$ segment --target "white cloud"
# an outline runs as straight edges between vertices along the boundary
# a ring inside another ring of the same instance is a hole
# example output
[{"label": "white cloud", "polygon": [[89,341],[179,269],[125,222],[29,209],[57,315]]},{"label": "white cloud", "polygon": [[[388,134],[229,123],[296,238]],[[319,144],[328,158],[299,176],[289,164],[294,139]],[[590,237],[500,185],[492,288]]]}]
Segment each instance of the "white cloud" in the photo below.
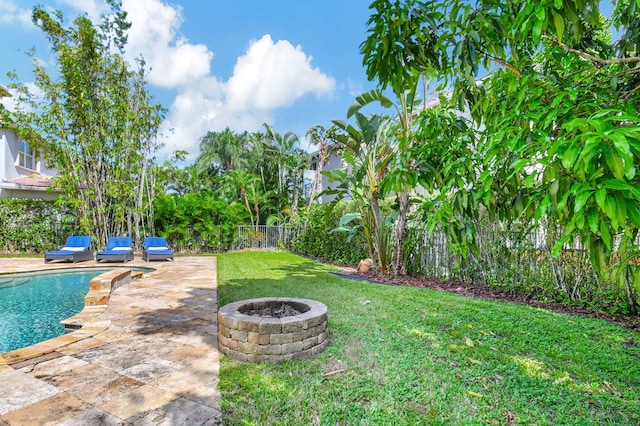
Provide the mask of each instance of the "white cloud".
[{"label": "white cloud", "polygon": [[[245,55],[238,58],[232,75],[226,83],[212,77],[195,80],[189,85],[182,86],[171,107],[164,128],[167,136],[166,151],[171,152],[177,149],[182,149],[191,153],[191,160],[199,151],[198,146],[199,138],[209,131],[220,131],[227,127],[235,131],[257,131],[262,129],[264,123],[273,124],[274,115],[276,110],[289,107],[297,100],[308,94],[314,94],[318,96],[331,96],[336,87],[335,79],[310,66],[312,58],[304,53],[300,47],[294,47],[287,41],[279,41],[274,43],[269,35],[265,35],[259,40],[251,44]],[[174,129],[171,134],[167,129]]]},{"label": "white cloud", "polygon": [[182,87],[169,109],[167,117],[161,129],[164,139],[165,146],[164,151],[169,154],[178,149],[189,152],[188,160],[194,160],[199,152],[199,139],[209,131],[221,131],[228,127],[235,131],[259,131],[262,127],[263,123],[272,121],[273,117],[271,112],[266,110],[237,112],[230,109],[225,102],[226,84],[214,77],[207,77],[200,80],[189,86]]},{"label": "white cloud", "polygon": [[214,55],[204,44],[191,44],[186,37],[178,32],[183,20],[181,6],[172,7],[157,0],[123,0],[123,9],[127,11],[127,18],[132,24],[128,34],[128,42],[127,51],[132,59],[142,54],[150,70],[149,77],[150,83],[165,88],[174,88],[188,83],[208,75],[210,71],[210,63]]},{"label": "white cloud", "polygon": [[[275,111],[292,106],[297,100],[309,95],[331,97],[336,90],[336,80],[311,64],[313,58],[305,53],[301,46],[295,46],[286,40],[273,41],[269,34],[250,44],[245,54],[237,59],[232,76],[226,82],[211,73],[211,64],[214,54],[207,45],[191,43],[181,30],[184,20],[182,7],[168,4],[163,0],[123,0],[122,6],[132,27],[128,32],[127,57],[130,62],[142,55],[150,72],[148,76],[151,86],[167,89],[176,94],[162,127],[166,153],[179,149],[189,151],[191,160],[199,153],[199,139],[208,131],[220,131],[227,127],[235,131],[261,131],[263,123],[274,124]],[[60,0],[66,4],[86,14],[97,24],[100,16],[111,11],[104,0]],[[0,23],[5,19],[24,19],[30,23],[30,10],[20,9],[11,0],[0,0]]]},{"label": "white cloud", "polygon": [[268,110],[291,106],[296,100],[309,93],[313,93],[317,95],[329,95],[334,91],[336,83],[333,78],[323,73],[317,68],[312,68],[311,63],[312,57],[305,54],[300,46],[295,47],[289,42],[285,40],[273,42],[270,35],[264,35],[261,39],[250,46],[245,55],[239,58],[235,66],[233,75],[228,82],[228,104],[230,108],[241,111],[253,108]]},{"label": "white cloud", "polygon": [[18,7],[13,1],[9,0],[0,0],[0,24],[11,24],[18,23],[29,26],[32,25],[31,18],[31,9],[26,9]]}]

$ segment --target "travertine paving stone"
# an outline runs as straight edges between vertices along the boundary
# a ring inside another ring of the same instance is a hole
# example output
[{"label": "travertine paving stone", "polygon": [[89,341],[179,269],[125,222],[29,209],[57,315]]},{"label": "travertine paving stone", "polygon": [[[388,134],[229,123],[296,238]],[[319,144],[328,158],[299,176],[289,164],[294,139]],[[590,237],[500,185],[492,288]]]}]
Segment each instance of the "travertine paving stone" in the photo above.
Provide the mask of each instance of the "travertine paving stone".
[{"label": "travertine paving stone", "polygon": [[[215,257],[179,257],[173,262],[156,262],[149,264],[138,259],[125,265],[158,268],[139,279],[126,283],[109,294],[109,306],[105,309],[89,308],[77,317],[86,326],[76,332],[21,352],[14,357],[0,357],[0,426],[33,425],[129,425],[133,424],[168,425],[221,425],[220,394],[218,390],[219,356],[217,349],[217,302]],[[68,264],[43,264],[42,259],[0,259],[0,273],[42,269],[56,269],[72,266]],[[93,267],[93,262],[83,262],[73,267]]]},{"label": "travertine paving stone", "polygon": [[10,425],[33,426],[44,426],[53,425],[86,410],[91,408],[70,394],[64,393],[60,393],[33,405],[27,406],[21,409],[9,412],[1,417]]},{"label": "travertine paving stone", "polygon": [[197,403],[184,398],[180,398],[158,409],[152,411],[141,417],[137,416],[127,419],[138,426],[163,426],[186,425],[202,425],[212,419],[220,416],[219,411],[215,409]]},{"label": "travertine paving stone", "polygon": [[61,390],[42,381],[34,378],[27,374],[17,371],[10,371],[0,375],[0,416],[22,408],[46,399],[61,392]]},{"label": "travertine paving stone", "polygon": [[91,425],[110,426],[123,426],[127,424],[124,421],[112,415],[94,407],[56,424],[55,426],[87,426]]}]

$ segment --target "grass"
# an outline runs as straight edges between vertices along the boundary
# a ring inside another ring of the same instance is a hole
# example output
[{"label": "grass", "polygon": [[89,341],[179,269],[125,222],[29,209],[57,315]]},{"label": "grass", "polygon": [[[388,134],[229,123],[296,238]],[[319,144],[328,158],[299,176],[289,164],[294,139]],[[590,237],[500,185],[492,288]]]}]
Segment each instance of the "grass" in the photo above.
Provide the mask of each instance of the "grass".
[{"label": "grass", "polygon": [[279,365],[239,363],[226,356],[221,361],[220,384],[225,425],[403,425],[442,424],[595,425],[610,424],[627,425],[640,423],[640,334],[596,319],[561,314],[525,306],[467,298],[447,293],[415,288],[380,285],[343,279],[329,273],[334,268],[287,253],[259,252],[241,252],[218,255],[219,306],[238,300],[257,297],[300,297],[321,301],[328,306],[330,347],[314,359],[287,362]]}]

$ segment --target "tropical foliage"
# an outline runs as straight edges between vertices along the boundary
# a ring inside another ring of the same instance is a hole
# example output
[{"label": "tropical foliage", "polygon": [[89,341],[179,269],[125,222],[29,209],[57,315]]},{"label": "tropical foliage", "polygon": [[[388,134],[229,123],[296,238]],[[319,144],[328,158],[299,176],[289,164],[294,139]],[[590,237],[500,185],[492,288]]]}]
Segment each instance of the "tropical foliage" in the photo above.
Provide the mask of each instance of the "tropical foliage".
[{"label": "tropical foliage", "polygon": [[67,207],[58,205],[52,201],[2,198],[0,202],[0,252],[6,254],[43,252],[60,246],[64,243],[66,236],[76,233],[78,223],[77,216]]},{"label": "tropical foliage", "polygon": [[337,183],[333,188],[325,190],[322,194],[335,196],[331,208],[344,199],[353,200],[358,215],[347,215],[336,230],[349,231],[354,229],[352,225],[345,227],[356,218],[358,225],[363,231],[369,248],[369,257],[375,260],[382,273],[387,273],[390,264],[389,247],[391,234],[389,221],[381,211],[381,204],[386,195],[383,183],[389,171],[389,167],[394,154],[394,147],[391,141],[387,119],[378,115],[368,117],[356,112],[357,128],[338,119],[334,122],[340,132],[336,134],[336,140],[344,147],[341,151],[346,167],[325,172],[331,182]]},{"label": "tropical foliage", "polygon": [[245,223],[247,215],[241,204],[234,202],[229,203],[221,199],[214,194],[215,193],[188,193],[183,195],[171,194],[160,195],[156,197],[154,205],[155,209],[155,227],[158,233],[166,237],[170,245],[177,251],[189,253],[208,253],[228,250],[233,245],[237,225]]},{"label": "tropical foliage", "polygon": [[[463,254],[476,247],[475,226],[481,215],[507,222],[545,222],[563,231],[553,246],[553,254],[559,255],[566,243],[579,239],[589,251],[592,264],[604,279],[616,279],[624,290],[632,310],[637,307],[636,293],[640,287],[640,272],[633,259],[639,255],[636,242],[640,220],[638,182],[636,172],[640,150],[639,119],[637,115],[639,74],[637,4],[633,1],[619,1],[608,18],[601,13],[602,4],[597,0],[533,2],[507,0],[473,2],[464,0],[396,1],[378,0],[373,2],[368,37],[362,46],[368,77],[377,79],[382,87],[396,87],[416,74],[424,75],[436,82],[436,90],[450,92],[450,102],[461,111],[466,111],[474,121],[477,137],[472,145],[453,144],[469,151],[469,156],[449,157],[441,167],[455,173],[445,174],[437,190],[437,199],[427,204],[435,210],[431,220],[440,222]],[[417,141],[409,149],[424,153],[423,142]],[[617,32],[616,40],[612,36],[613,27]],[[475,80],[488,74],[481,82]]]},{"label": "tropical foliage", "polygon": [[158,189],[166,194],[156,198],[155,207],[157,211],[155,223],[159,234],[166,236],[178,246],[190,252],[217,251],[228,249],[231,245],[236,226],[248,223],[256,227],[261,224],[288,224],[297,217],[298,208],[306,202],[304,194],[304,171],[309,168],[309,156],[298,147],[298,136],[291,132],[281,134],[265,123],[265,131],[251,134],[247,132],[237,133],[227,128],[221,132],[208,132],[200,139],[200,152],[194,164],[180,168],[177,163],[185,161],[186,153],[177,151],[171,160],[165,162],[158,170]]},{"label": "tropical foliage", "polygon": [[110,235],[132,234],[138,242],[143,234],[154,233],[151,221],[154,192],[154,162],[158,146],[156,139],[163,112],[159,104],[154,104],[146,89],[145,63],[140,59],[136,70],[132,70],[123,57],[126,43],[126,31],[130,25],[126,20],[126,15],[115,0],[108,0],[114,12],[110,17],[105,17],[101,25],[96,26],[85,16],[78,17],[66,28],[61,12],[51,13],[42,7],[34,7],[32,16],[33,22],[48,37],[58,67],[51,74],[32,52],[37,92],[30,91],[26,85],[13,84],[19,91],[17,111],[13,115],[21,136],[43,152],[50,167],[60,171],[54,181],[55,187],[62,189],[65,202],[78,212],[81,232],[94,235],[102,246]]},{"label": "tropical foliage", "polygon": [[346,232],[334,232],[340,225],[342,218],[355,208],[351,202],[345,202],[337,205],[328,214],[324,205],[312,205],[300,211],[299,230],[295,239],[292,243],[291,249],[297,253],[310,257],[345,264],[356,264],[362,259],[366,258],[371,255],[367,249],[368,245],[362,232],[351,235]]}]

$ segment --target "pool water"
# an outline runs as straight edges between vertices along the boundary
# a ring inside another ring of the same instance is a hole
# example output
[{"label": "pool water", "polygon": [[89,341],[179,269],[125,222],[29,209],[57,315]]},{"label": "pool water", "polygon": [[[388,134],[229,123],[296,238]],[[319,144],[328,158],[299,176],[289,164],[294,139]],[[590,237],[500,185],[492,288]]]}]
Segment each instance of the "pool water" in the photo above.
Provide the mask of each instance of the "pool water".
[{"label": "pool water", "polygon": [[64,334],[64,326],[59,322],[80,312],[84,307],[84,298],[88,292],[91,279],[110,269],[92,269],[90,270],[55,272],[48,271],[42,272],[11,274],[0,274],[0,353],[6,352],[24,347],[59,336]]}]

